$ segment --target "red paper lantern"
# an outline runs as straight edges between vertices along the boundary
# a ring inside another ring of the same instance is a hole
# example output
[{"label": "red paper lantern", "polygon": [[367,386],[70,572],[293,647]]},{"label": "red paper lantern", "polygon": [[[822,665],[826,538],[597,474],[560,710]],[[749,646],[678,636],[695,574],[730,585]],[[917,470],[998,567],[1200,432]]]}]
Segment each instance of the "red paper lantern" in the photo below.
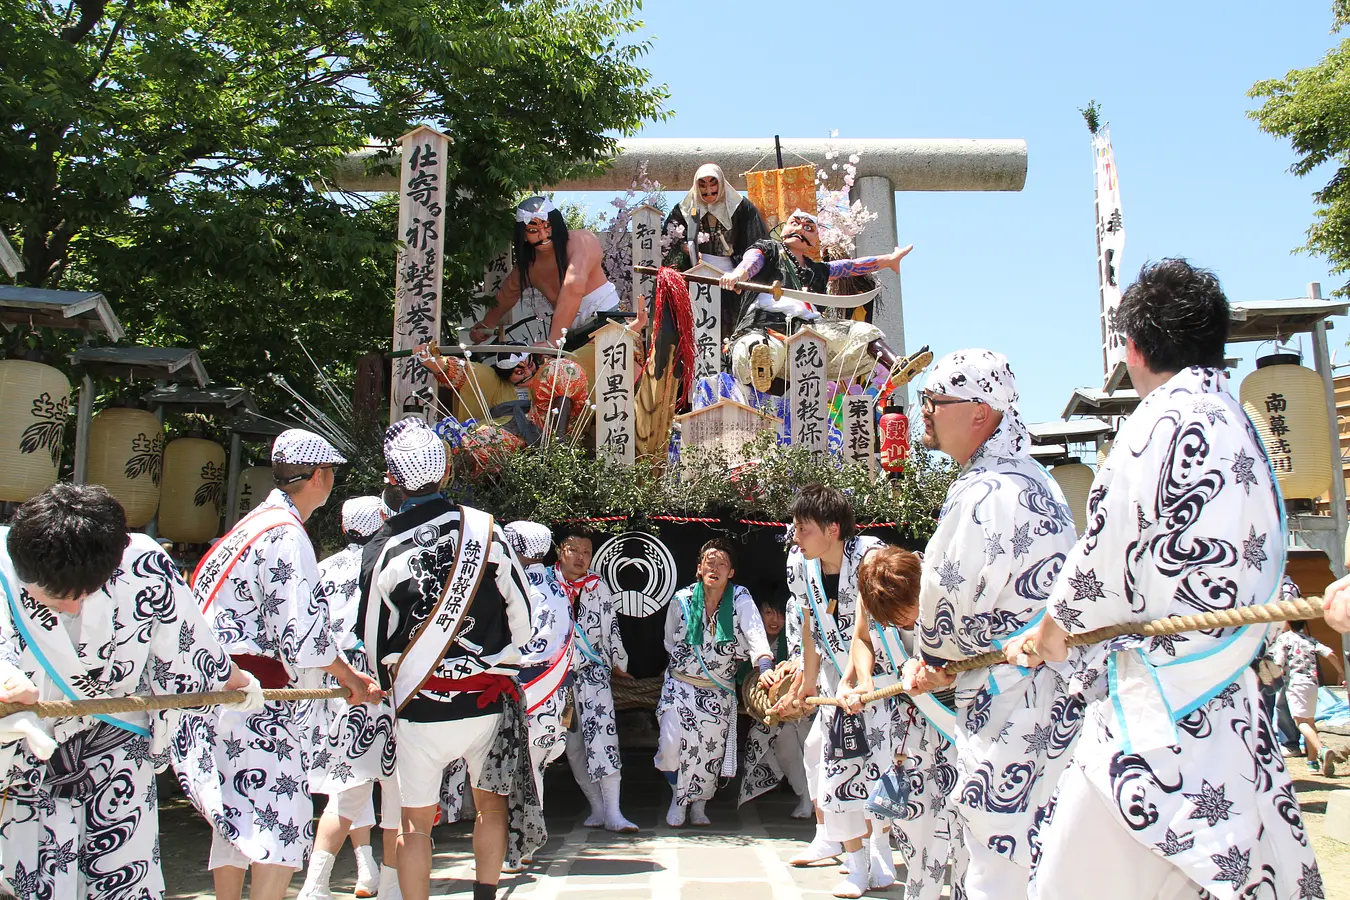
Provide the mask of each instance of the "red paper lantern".
[{"label": "red paper lantern", "polygon": [[880,446],[881,466],[886,472],[902,472],[910,451],[910,424],[906,415],[897,409],[893,409],[884,413],[880,419]]}]

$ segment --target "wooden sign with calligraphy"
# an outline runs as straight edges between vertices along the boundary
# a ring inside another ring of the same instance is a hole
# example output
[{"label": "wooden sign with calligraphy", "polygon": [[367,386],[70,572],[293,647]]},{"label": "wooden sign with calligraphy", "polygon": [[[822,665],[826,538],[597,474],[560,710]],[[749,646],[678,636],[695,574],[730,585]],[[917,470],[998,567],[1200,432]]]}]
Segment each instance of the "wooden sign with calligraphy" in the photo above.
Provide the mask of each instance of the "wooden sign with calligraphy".
[{"label": "wooden sign with calligraphy", "polygon": [[610,321],[595,332],[595,391],[596,453],[609,455],[616,462],[632,465],[636,458],[634,390],[637,372],[636,357],[639,336],[632,329]]},{"label": "wooden sign with calligraphy", "polygon": [[[402,150],[398,237],[402,245],[397,259],[393,351],[408,350],[420,344],[440,340],[443,258],[443,224],[448,137],[427,126],[420,126],[401,138]],[[412,415],[434,416],[431,406],[414,396],[421,389],[434,385],[427,370],[411,357],[394,360],[390,405],[390,422]]]},{"label": "wooden sign with calligraphy", "polygon": [[[694,321],[695,378],[715,377],[721,372],[721,337],[722,331],[721,314],[722,310],[721,287],[691,281],[688,285]],[[686,271],[687,273],[719,278],[723,272],[706,263],[701,263]]]},{"label": "wooden sign with calligraphy", "polygon": [[737,466],[749,461],[744,448],[762,432],[767,431],[777,434],[781,429],[781,420],[737,401],[725,399],[706,407],[674,418],[680,429],[681,468],[687,470],[704,465],[706,459],[702,454],[689,452],[694,448],[724,452],[731,467]]},{"label": "wooden sign with calligraphy", "polygon": [[826,343],[824,337],[808,326],[802,328],[786,340],[786,347],[788,356],[791,441],[794,446],[806,446],[819,455],[828,450],[828,425],[826,387]]},{"label": "wooden sign with calligraphy", "polygon": [[[659,267],[662,263],[660,233],[662,222],[662,215],[660,210],[652,206],[645,204],[632,211],[632,261],[634,266]],[[641,310],[643,305],[649,305],[655,292],[655,275],[634,273],[633,280],[632,309]]]},{"label": "wooden sign with calligraphy", "polygon": [[845,396],[842,401],[843,419],[843,461],[864,466],[870,471],[875,471],[876,459],[873,449],[874,444],[875,422],[873,399],[862,392]]},{"label": "wooden sign with calligraphy", "polygon": [[489,304],[501,288],[508,276],[512,267],[513,259],[513,251],[509,247],[491,259],[485,267],[482,291],[482,296],[489,299]]}]

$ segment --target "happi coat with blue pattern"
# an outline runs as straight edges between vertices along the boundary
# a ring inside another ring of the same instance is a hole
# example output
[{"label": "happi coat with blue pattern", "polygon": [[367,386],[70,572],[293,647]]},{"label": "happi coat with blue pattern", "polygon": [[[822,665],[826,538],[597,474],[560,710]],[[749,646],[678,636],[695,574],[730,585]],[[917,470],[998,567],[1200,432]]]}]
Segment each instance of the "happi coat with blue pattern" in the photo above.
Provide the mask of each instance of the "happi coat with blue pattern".
[{"label": "happi coat with blue pattern", "polygon": [[[947,494],[936,529],[924,553],[920,598],[919,649],[930,663],[958,660],[1000,648],[1007,638],[1034,626],[1045,611],[1051,588],[1076,537],[1072,516],[1060,489],[1047,470],[1028,455],[1027,435],[1013,408],[1005,412],[996,430],[965,464]],[[981,882],[980,859],[990,852],[1028,870],[1039,853],[1040,835],[1059,776],[1066,764],[1082,721],[1083,698],[1070,695],[1054,670],[1002,666],[960,674],[956,682],[956,802],[972,869],[969,879]]]},{"label": "happi coat with blue pattern", "polygon": [[[1268,626],[1250,626],[1159,637],[1131,637],[1074,651],[1067,668],[1075,673],[1070,683],[1093,696],[1074,760],[1132,838],[1169,860],[1212,897],[1322,898],[1321,880],[1280,746],[1261,707],[1256,678],[1250,666]],[[1090,490],[1087,530],[1069,553],[1050,600],[1050,615],[1071,634],[1129,621],[1223,610],[1277,600],[1284,567],[1282,505],[1265,450],[1220,370],[1191,367],[1148,394],[1121,429]],[[1210,674],[1187,687],[1192,700],[1177,708],[1188,660],[1214,661]],[[1150,723],[1137,700],[1158,684],[1171,711]],[[1071,827],[1080,811],[1061,804],[1055,809],[1052,828]],[[1083,895],[1091,891],[1092,861],[1082,860]]]}]

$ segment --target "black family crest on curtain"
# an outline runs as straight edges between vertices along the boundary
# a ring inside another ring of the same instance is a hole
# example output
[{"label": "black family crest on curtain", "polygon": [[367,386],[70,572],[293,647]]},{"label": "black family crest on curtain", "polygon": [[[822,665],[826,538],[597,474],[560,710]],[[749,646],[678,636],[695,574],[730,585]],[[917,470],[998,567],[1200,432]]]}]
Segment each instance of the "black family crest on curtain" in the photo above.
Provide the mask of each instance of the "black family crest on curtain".
[{"label": "black family crest on curtain", "polygon": [[[592,570],[604,578],[617,598],[621,634],[630,659],[630,674],[639,679],[661,676],[669,660],[662,641],[667,606],[677,590],[694,582],[699,547],[715,536],[730,540],[737,555],[734,582],[745,587],[757,601],[767,596],[787,597],[785,528],[732,523],[722,524],[696,522],[663,524],[658,533],[628,532],[606,539],[597,538]],[[901,541],[894,528],[865,528],[865,532],[913,550],[923,542]]]}]

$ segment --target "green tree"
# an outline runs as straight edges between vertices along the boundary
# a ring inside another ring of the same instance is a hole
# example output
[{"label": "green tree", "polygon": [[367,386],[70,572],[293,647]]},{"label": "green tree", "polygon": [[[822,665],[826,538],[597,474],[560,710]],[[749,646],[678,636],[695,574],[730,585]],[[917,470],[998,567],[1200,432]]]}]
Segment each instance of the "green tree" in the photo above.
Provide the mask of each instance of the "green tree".
[{"label": "green tree", "polygon": [[[1308,240],[1300,250],[1327,257],[1333,273],[1350,272],[1350,38],[1345,39],[1315,66],[1290,71],[1283,78],[1258,81],[1247,96],[1263,99],[1262,106],[1248,113],[1264,132],[1289,140],[1298,157],[1289,170],[1301,178],[1324,164],[1331,163],[1337,167],[1329,182],[1313,195],[1318,204],[1314,222],[1307,231]],[[1350,22],[1350,0],[1335,0],[1333,7],[1333,34]],[[1338,296],[1350,295],[1350,282],[1335,291]]]},{"label": "green tree", "polygon": [[373,144],[387,146],[418,122],[430,122],[451,137],[446,195],[445,272],[448,320],[481,274],[482,262],[510,239],[512,196],[594,170],[612,151],[617,138],[664,114],[665,88],[652,86],[639,61],[649,45],[630,37],[640,26],[633,0],[0,0],[0,220],[26,263],[21,283],[39,287],[95,288],[107,294],[133,341],[198,346],[216,380],[242,383],[272,400],[266,375],[273,372],[311,390],[315,375],[294,341],[298,337],[341,380],[358,354],[387,345],[391,326],[397,209],[391,199],[338,192],[324,178],[344,154]]}]

